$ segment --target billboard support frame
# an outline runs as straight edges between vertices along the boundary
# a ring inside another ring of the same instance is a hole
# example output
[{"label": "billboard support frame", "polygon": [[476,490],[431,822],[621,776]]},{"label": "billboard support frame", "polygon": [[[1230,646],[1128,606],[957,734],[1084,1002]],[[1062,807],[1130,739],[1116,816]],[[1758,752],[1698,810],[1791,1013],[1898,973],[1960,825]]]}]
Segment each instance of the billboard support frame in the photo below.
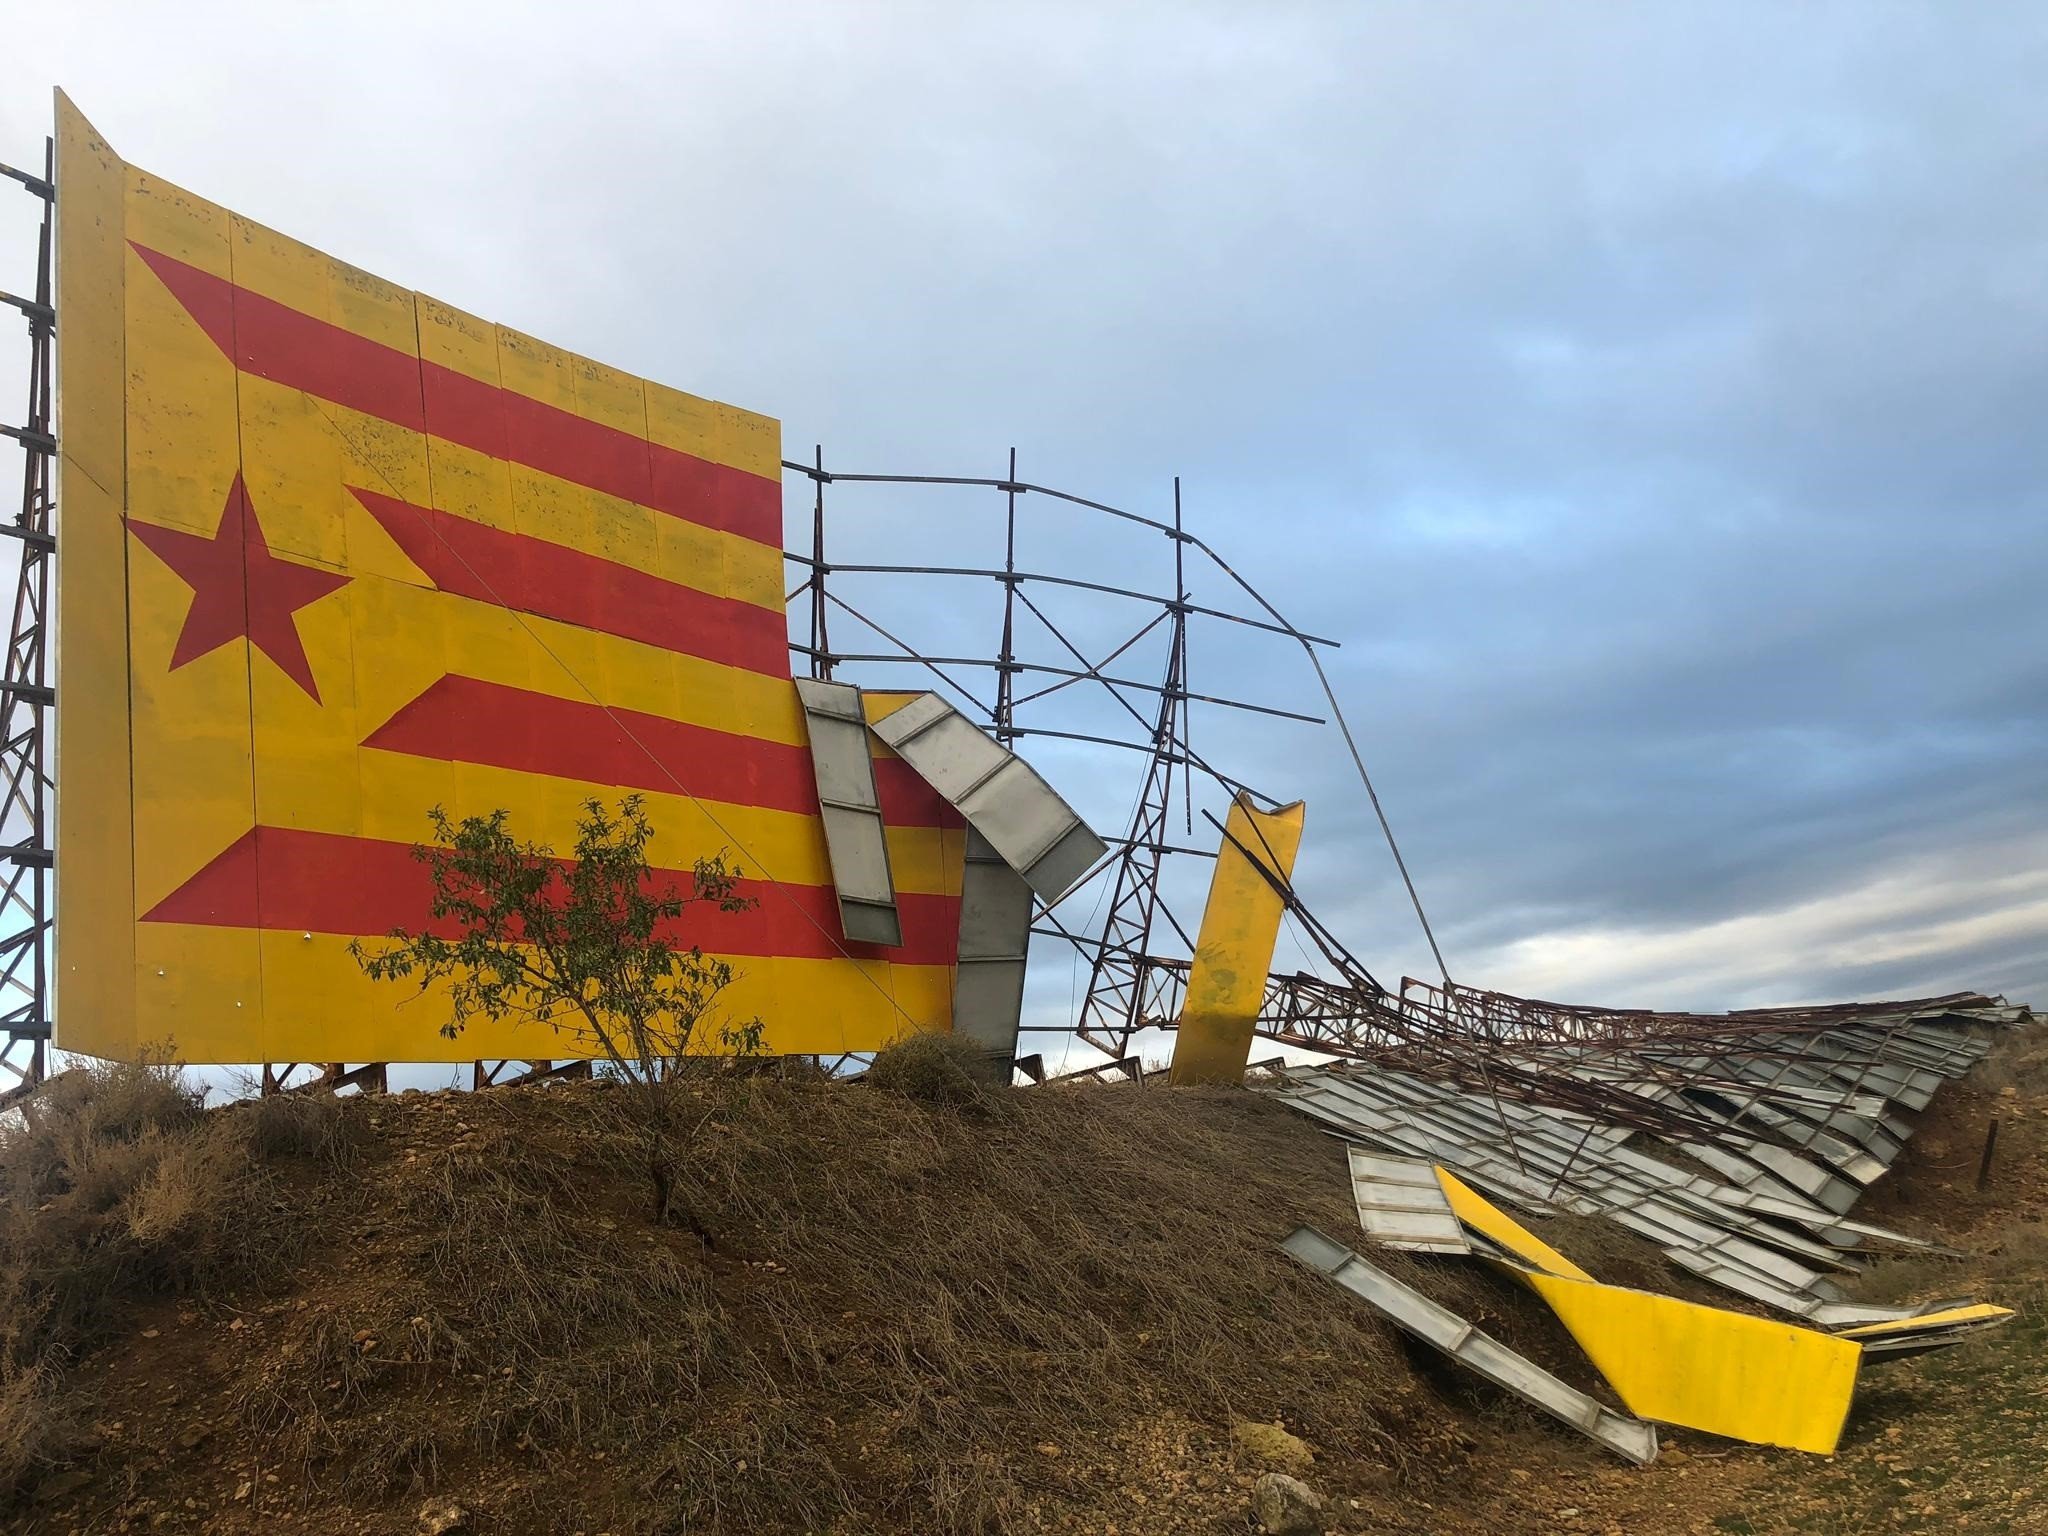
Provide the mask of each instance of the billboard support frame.
[{"label": "billboard support frame", "polygon": [[21,510],[0,532],[18,542],[18,566],[4,669],[0,673],[0,906],[0,1026],[6,1034],[0,1049],[0,1107],[31,1094],[47,1075],[50,1033],[49,968],[53,921],[49,903],[55,863],[49,834],[54,786],[47,759],[47,718],[54,701],[49,646],[56,440],[53,408],[55,141],[46,138],[42,176],[0,164],[2,174],[42,203],[33,298],[0,291],[0,300],[25,316],[30,340],[29,379],[22,425],[0,424],[0,433],[20,444],[24,459]]},{"label": "billboard support frame", "polygon": [[[792,650],[813,677],[830,677],[844,664],[910,664],[931,675],[1006,747],[1023,738],[1041,737],[1137,751],[1149,758],[1125,836],[1109,839],[1113,853],[1090,876],[1111,875],[1109,911],[1098,933],[1078,932],[1051,915],[1053,903],[1036,907],[1033,930],[1072,942],[1089,965],[1089,985],[1068,1031],[1115,1061],[1125,1058],[1132,1036],[1147,1027],[1171,1027],[1177,1006],[1177,974],[1147,961],[1155,921],[1162,917],[1191,951],[1194,942],[1158,893],[1164,857],[1174,853],[1215,856],[1171,841],[1168,827],[1175,769],[1180,770],[1184,814],[1192,821],[1192,780],[1197,768],[1233,796],[1241,792],[1270,807],[1282,801],[1217,769],[1192,748],[1187,707],[1195,701],[1253,715],[1324,726],[1323,716],[1190,690],[1187,631],[1190,616],[1214,619],[1292,640],[1310,653],[1340,642],[1299,630],[1184,523],[1180,478],[1174,477],[1171,523],[1019,478],[1016,448],[1007,451],[1007,474],[999,478],[842,472],[826,469],[821,444],[808,462],[783,460],[784,471],[812,482],[810,554],[785,551],[785,559],[804,573],[789,595],[808,597],[808,645],[792,641]],[[899,487],[947,487],[992,490],[1002,495],[1003,562],[1000,568],[827,561],[825,487],[839,483]],[[1018,498],[1033,494],[1154,530],[1174,544],[1171,596],[1018,566]],[[940,655],[919,650],[830,588],[829,575],[982,579],[1002,589],[1001,628],[992,656]],[[1150,616],[1105,656],[1093,660],[1029,592],[1033,586],[1073,589],[1145,606]],[[1020,723],[1020,708],[1084,681],[1100,685],[1139,728],[1121,737]],[[1191,602],[1186,561],[1191,549],[1207,557],[1257,607],[1256,615]],[[1113,663],[1162,624],[1168,628],[1164,675],[1157,683],[1108,673]],[[1019,659],[1019,605],[1050,635],[1074,666]],[[827,617],[833,607],[896,649],[852,652],[830,646]],[[994,699],[984,700],[949,669],[987,669],[995,674]],[[1045,684],[1019,693],[1019,679],[1044,676]]]}]

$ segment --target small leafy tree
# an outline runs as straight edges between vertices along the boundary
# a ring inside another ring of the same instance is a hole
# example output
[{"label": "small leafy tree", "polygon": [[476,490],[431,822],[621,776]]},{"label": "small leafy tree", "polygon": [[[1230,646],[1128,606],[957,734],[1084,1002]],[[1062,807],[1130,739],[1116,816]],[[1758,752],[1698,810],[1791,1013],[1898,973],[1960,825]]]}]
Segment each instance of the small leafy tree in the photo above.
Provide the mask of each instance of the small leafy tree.
[{"label": "small leafy tree", "polygon": [[654,833],[638,795],[624,798],[615,815],[595,798],[584,803],[573,858],[561,860],[549,846],[515,838],[505,809],[453,822],[439,806],[428,814],[437,842],[412,849],[431,874],[433,931],[393,930],[382,947],[351,944],[351,954],[373,980],[415,981],[419,992],[447,983],[454,1013],[440,1033],[454,1040],[473,1017],[541,1022],[572,1041],[580,1054],[602,1058],[633,1095],[657,1222],[680,1221],[709,1238],[676,1196],[680,1156],[697,1127],[688,1121],[682,1082],[690,1049],[715,1043],[744,1054],[759,1051],[761,1022],[734,1023],[720,1019],[719,998],[737,974],[728,963],[670,942],[677,922],[698,902],[732,913],[754,906],[722,856],[697,861],[687,891],[651,871],[645,854]]}]

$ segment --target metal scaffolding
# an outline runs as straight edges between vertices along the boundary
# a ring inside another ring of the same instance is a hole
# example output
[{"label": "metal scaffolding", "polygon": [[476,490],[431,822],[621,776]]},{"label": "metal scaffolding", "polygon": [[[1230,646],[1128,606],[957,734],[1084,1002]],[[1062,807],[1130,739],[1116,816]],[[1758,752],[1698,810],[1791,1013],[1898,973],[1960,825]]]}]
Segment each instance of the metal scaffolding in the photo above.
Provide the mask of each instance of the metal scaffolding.
[{"label": "metal scaffolding", "polygon": [[41,176],[0,164],[0,173],[41,202],[33,297],[0,291],[0,300],[26,317],[29,340],[28,391],[21,425],[0,424],[0,433],[18,443],[23,457],[23,489],[18,516],[0,529],[15,542],[18,558],[9,640],[0,681],[0,807],[0,965],[0,1107],[33,1090],[46,1075],[51,1020],[48,1006],[53,862],[50,831],[53,791],[46,731],[54,697],[46,639],[50,616],[54,497],[53,336],[54,141],[46,141]]}]

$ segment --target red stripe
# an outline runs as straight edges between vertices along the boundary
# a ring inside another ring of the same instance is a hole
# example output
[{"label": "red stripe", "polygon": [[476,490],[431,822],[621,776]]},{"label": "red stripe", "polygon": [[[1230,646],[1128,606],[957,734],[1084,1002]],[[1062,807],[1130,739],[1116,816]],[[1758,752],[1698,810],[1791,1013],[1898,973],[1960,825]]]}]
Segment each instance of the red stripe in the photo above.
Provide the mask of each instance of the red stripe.
[{"label": "red stripe", "polygon": [[333,325],[132,241],[134,249],[236,367],[357,411],[700,524],[780,549],[781,493],[779,480],[701,459],[456,371]]},{"label": "red stripe", "polygon": [[[366,738],[363,746],[443,761],[470,763],[612,787],[694,795],[702,799],[817,816],[820,806],[809,749],[635,712],[556,697],[464,676],[443,676]],[[884,758],[874,762],[882,816],[889,827],[960,827],[958,813],[902,759]]]},{"label": "red stripe", "polygon": [[[371,936],[398,928],[455,936],[454,928],[430,919],[431,878],[407,844],[274,827],[256,827],[143,916],[149,922]],[[876,958],[917,965],[952,965],[956,956],[959,897],[898,893],[905,943],[894,949],[841,939],[836,895],[829,887],[779,885],[749,879],[739,889],[758,903],[750,910],[729,914],[710,904],[694,904],[663,938],[719,955],[806,958]],[[688,888],[689,871],[655,871],[656,880]]]},{"label": "red stripe", "polygon": [[350,491],[439,590],[779,678],[791,675],[784,613],[673,583],[634,568],[565,546],[352,486]]}]

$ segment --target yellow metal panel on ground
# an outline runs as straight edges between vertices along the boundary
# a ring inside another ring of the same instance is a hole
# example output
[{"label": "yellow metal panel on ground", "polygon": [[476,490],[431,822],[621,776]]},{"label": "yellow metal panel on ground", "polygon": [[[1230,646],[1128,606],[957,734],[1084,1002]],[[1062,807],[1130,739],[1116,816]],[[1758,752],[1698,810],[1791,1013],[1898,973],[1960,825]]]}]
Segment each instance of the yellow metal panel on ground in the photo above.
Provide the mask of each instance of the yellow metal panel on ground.
[{"label": "yellow metal panel on ground", "polygon": [[123,524],[126,465],[123,428],[125,248],[123,242],[124,166],[62,92],[57,94],[57,178],[65,193],[57,204],[56,277],[64,323],[57,332],[58,501],[63,558],[57,562],[57,606],[64,639],[56,649],[54,681],[66,703],[54,716],[63,787],[54,807],[64,875],[55,885],[57,933],[77,937],[55,950],[53,1017],[69,1022],[59,1043],[131,1058],[140,1048],[135,1025],[132,824],[128,790],[130,747]]},{"label": "yellow metal panel on ground", "polygon": [[1846,1339],[1876,1339],[1968,1323],[2004,1320],[2015,1315],[2014,1310],[1991,1304],[1971,1304],[1948,1308],[1903,1319],[1861,1325],[1836,1331],[1835,1336]]},{"label": "yellow metal panel on ground", "polygon": [[1301,801],[1272,812],[1259,812],[1242,793],[1233,802],[1198,935],[1172,1061],[1171,1081],[1176,1084],[1241,1082],[1284,910],[1283,899],[1266,870],[1284,882],[1290,877],[1302,833],[1305,808]]},{"label": "yellow metal panel on ground", "polygon": [[1853,1397],[1862,1352],[1859,1344],[1811,1329],[1588,1280],[1536,1272],[1525,1277],[1552,1308],[1632,1413],[1645,1418],[1741,1440],[1826,1455],[1834,1452]]},{"label": "yellow metal panel on ground", "polygon": [[1588,1281],[1594,1278],[1560,1252],[1523,1227],[1444,1168],[1438,1166],[1435,1170],[1438,1181],[1457,1216],[1465,1224],[1536,1268],[1552,1274]]}]

